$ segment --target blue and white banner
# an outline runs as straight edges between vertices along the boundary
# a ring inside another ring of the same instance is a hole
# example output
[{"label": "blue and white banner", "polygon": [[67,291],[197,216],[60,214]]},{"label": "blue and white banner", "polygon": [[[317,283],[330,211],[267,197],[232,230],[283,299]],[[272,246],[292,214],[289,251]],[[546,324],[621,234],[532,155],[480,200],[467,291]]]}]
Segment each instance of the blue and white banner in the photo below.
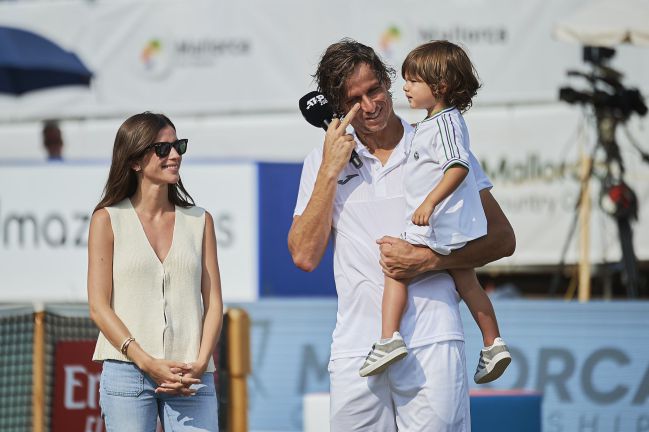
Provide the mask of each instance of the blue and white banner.
[{"label": "blue and white banner", "polygon": [[[512,353],[513,362],[503,376],[492,384],[476,386],[469,377],[470,389],[523,389],[542,392],[542,432],[649,432],[649,302],[591,302],[587,304],[558,301],[494,301],[501,331]],[[252,374],[248,380],[250,431],[302,431],[302,400],[306,393],[329,392],[329,377],[327,370],[332,331],[335,324],[336,300],[312,300],[268,300],[242,305],[250,314],[252,323]],[[461,304],[462,319],[465,331],[468,375],[472,377],[482,344],[481,335],[468,310]]]}]

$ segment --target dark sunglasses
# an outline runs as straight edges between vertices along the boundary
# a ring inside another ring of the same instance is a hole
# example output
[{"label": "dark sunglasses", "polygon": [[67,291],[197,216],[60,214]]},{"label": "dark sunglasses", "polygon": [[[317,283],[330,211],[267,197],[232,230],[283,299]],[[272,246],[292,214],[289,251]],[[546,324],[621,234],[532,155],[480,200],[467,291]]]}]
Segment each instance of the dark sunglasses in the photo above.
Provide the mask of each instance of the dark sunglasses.
[{"label": "dark sunglasses", "polygon": [[172,147],[176,150],[179,155],[181,155],[185,153],[187,149],[188,139],[180,139],[173,142],[162,142],[154,143],[149,145],[145,148],[145,152],[152,148],[153,148],[157,156],[162,158],[168,156],[170,152]]}]

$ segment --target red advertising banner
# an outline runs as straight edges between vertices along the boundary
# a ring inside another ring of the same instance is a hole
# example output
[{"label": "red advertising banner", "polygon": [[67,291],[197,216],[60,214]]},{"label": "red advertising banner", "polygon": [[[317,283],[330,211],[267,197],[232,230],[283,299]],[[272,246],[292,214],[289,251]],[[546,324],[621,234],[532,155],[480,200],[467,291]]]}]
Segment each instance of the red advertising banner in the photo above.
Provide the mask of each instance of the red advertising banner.
[{"label": "red advertising banner", "polygon": [[101,417],[99,403],[99,384],[102,364],[91,361],[96,341],[90,340],[88,341],[76,341],[58,342],[56,346],[54,380],[54,392],[52,404],[52,413],[51,432],[104,432],[104,425]]},{"label": "red advertising banner", "polygon": [[[86,341],[73,341],[57,342],[56,347],[54,377],[54,391],[52,405],[52,411],[51,432],[101,432],[105,431],[99,404],[99,385],[102,365],[91,360],[96,343],[95,339]],[[218,366],[218,346],[213,356],[215,362]],[[218,389],[218,374],[215,374],[215,383]],[[161,431],[159,423],[157,431]]]}]

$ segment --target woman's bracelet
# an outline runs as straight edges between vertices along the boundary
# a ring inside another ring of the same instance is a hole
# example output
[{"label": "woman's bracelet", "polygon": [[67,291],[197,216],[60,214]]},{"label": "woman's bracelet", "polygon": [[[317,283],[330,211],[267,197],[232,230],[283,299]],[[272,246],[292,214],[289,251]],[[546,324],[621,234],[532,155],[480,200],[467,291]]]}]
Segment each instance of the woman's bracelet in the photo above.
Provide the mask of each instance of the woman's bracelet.
[{"label": "woman's bracelet", "polygon": [[126,338],[122,344],[121,343],[120,352],[125,356],[126,356],[127,350],[131,342],[135,341],[135,338],[131,337]]}]

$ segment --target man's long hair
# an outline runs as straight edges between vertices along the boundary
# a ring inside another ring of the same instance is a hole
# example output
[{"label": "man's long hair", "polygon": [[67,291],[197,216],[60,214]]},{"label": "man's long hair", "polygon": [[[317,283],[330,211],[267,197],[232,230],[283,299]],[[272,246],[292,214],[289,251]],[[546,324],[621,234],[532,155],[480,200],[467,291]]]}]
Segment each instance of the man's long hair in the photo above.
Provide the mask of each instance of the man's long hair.
[{"label": "man's long hair", "polygon": [[354,71],[357,66],[366,63],[374,73],[380,84],[385,86],[389,91],[396,71],[384,63],[373,49],[350,38],[345,38],[328,47],[322,56],[317,68],[316,72],[313,76],[321,93],[326,97],[337,115],[344,115],[348,107],[345,106],[346,90],[345,86],[347,79]]}]

